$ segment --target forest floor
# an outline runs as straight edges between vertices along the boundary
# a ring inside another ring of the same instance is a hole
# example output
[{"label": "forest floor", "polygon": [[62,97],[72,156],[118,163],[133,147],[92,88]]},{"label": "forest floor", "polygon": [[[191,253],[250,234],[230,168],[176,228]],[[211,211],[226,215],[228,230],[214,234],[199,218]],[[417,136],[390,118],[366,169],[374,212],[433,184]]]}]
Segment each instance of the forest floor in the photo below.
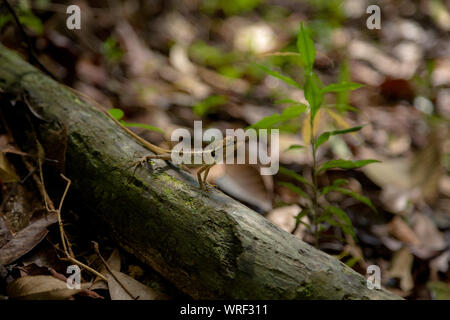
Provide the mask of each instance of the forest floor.
[{"label": "forest floor", "polygon": [[[201,120],[204,128],[245,128],[285,107],[276,100],[291,99],[306,102],[304,92],[264,73],[256,64],[265,64],[299,81],[304,72],[296,55],[270,54],[296,51],[296,41],[300,20],[308,26],[316,48],[315,70],[324,84],[340,81],[352,81],[365,85],[359,90],[342,92],[325,101],[351,107],[335,112],[321,111],[316,123],[317,132],[366,124],[360,133],[334,137],[324,144],[317,156],[319,162],[336,158],[357,159],[370,158],[382,161],[359,169],[331,170],[319,177],[318,185],[324,186],[337,179],[347,178],[349,190],[370,198],[378,213],[347,195],[332,191],[326,197],[347,213],[355,230],[355,239],[330,225],[317,246],[366,276],[368,265],[380,266],[382,286],[407,299],[450,299],[450,156],[450,1],[376,1],[381,9],[381,29],[367,28],[367,1],[222,0],[221,1],[79,1],[82,18],[81,30],[69,30],[66,26],[66,4],[47,1],[25,1],[15,7],[40,61],[60,81],[84,93],[107,107],[123,109],[125,122],[142,124],[133,131],[155,144],[166,148],[173,131],[180,128],[192,129],[194,122]],[[0,297],[7,296],[6,285],[17,278],[32,274],[63,278],[68,264],[60,260],[59,229],[42,221],[42,212],[46,210],[38,188],[24,169],[12,139],[3,123],[0,135],[0,174],[2,199],[0,225],[0,262],[7,257],[10,263],[0,266]],[[295,217],[305,206],[304,200],[283,183],[296,181],[281,172],[273,176],[261,176],[258,166],[222,164],[211,168],[208,182],[255,210],[280,227],[309,243],[314,244],[314,238],[305,225],[296,223]],[[95,240],[115,271],[141,296],[174,298],[183,295],[152,270],[115,246],[107,237],[95,235],[69,207],[62,212],[66,231],[78,259],[98,270],[107,272],[91,244]],[[313,160],[307,148],[287,150],[290,145],[304,145],[309,133],[304,120],[282,128],[280,136],[280,166],[309,177]],[[0,6],[0,37],[3,44],[28,56],[25,41],[4,6]],[[97,279],[95,286],[80,292],[89,298],[121,299],[128,294],[109,277],[108,284]],[[161,128],[164,133],[146,129],[146,125]]]}]

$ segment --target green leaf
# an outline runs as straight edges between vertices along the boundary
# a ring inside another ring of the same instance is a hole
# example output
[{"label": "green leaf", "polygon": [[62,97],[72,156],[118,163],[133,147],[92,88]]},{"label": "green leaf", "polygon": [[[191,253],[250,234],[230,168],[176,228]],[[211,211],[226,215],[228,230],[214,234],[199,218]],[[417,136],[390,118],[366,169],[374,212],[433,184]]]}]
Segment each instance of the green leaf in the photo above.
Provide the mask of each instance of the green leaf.
[{"label": "green leaf", "polygon": [[272,76],[281,80],[287,84],[302,89],[302,88],[296,81],[289,77],[281,74],[276,71],[274,71],[262,65],[258,65],[261,69],[271,76]]},{"label": "green leaf", "polygon": [[348,196],[350,196],[362,203],[366,205],[376,213],[377,213],[377,209],[375,207],[372,203],[370,199],[366,197],[356,193],[350,190],[344,188],[340,188],[338,187],[333,190]]},{"label": "green leaf", "polygon": [[321,93],[336,92],[340,92],[352,90],[355,90],[362,87],[363,85],[358,83],[350,82],[343,82],[336,84],[332,84],[323,88]]},{"label": "green leaf", "polygon": [[320,88],[321,84],[320,80],[314,72],[312,75],[306,76],[305,86],[304,90],[305,94],[305,97],[309,104],[311,109],[311,114],[313,120],[323,101],[323,95]]},{"label": "green leaf", "polygon": [[334,168],[349,169],[353,169],[360,168],[368,164],[373,163],[379,162],[381,161],[371,159],[365,160],[360,160],[356,161],[337,159],[339,160],[331,160],[323,164],[320,168],[317,173],[318,174],[329,169]]},{"label": "green leaf", "polygon": [[278,185],[286,187],[292,191],[293,192],[298,194],[302,197],[308,199],[310,198],[309,195],[300,188],[291,183],[287,182],[278,182]]},{"label": "green leaf", "polygon": [[124,54],[124,52],[119,45],[118,41],[117,40],[114,36],[110,36],[103,42],[102,47],[102,51],[107,60],[111,63],[115,63],[119,62],[122,58]]},{"label": "green leaf", "polygon": [[305,208],[307,209],[303,209],[295,218],[296,222],[296,225],[301,224],[305,225],[307,228],[307,229],[311,231],[311,227],[310,224],[307,223],[303,221],[302,222],[302,218],[308,214],[309,210],[309,208]]},{"label": "green leaf", "polygon": [[108,111],[111,116],[117,120],[121,120],[123,118],[124,114],[123,110],[122,110],[118,108],[112,108],[108,110]]},{"label": "green leaf", "polygon": [[281,173],[296,180],[309,186],[311,186],[311,183],[302,176],[295,172],[295,171],[288,169],[284,167],[280,167],[279,169],[280,173]]},{"label": "green leaf", "polygon": [[39,35],[43,35],[44,27],[40,19],[36,16],[30,11],[26,11],[19,15],[19,22],[35,32]]},{"label": "green leaf", "polygon": [[328,206],[325,211],[328,211],[340,219],[343,223],[339,223],[342,229],[345,233],[349,234],[353,237],[355,237],[355,235],[352,223],[350,219],[346,213],[341,209],[337,207],[333,206]]},{"label": "green leaf", "polygon": [[285,108],[280,115],[281,121],[289,120],[297,117],[303,113],[307,110],[307,106],[303,104],[298,104]]},{"label": "green leaf", "polygon": [[359,131],[360,129],[364,127],[364,125],[360,126],[344,129],[332,131],[328,131],[321,134],[317,139],[315,143],[315,148],[317,148],[328,140],[330,136],[331,136],[353,132]]},{"label": "green leaf", "polygon": [[135,127],[142,128],[148,130],[157,132],[162,133],[164,133],[165,132],[161,129],[157,127],[146,124],[138,123],[123,122],[122,120],[122,124],[127,127]]},{"label": "green leaf", "polygon": [[118,108],[112,108],[108,110],[109,114],[115,119],[121,122],[121,124],[125,126],[126,127],[137,127],[142,128],[148,130],[155,131],[161,133],[165,133],[162,129],[146,124],[121,121],[121,120],[124,116],[124,111]]},{"label": "green leaf", "polygon": [[273,128],[273,126],[281,122],[289,120],[296,118],[306,111],[307,109],[306,105],[295,105],[287,108],[282,111],[281,115],[276,113],[262,119],[249,127],[250,128],[260,129],[269,128]]},{"label": "green leaf", "polygon": [[297,38],[297,48],[300,54],[301,54],[301,58],[302,62],[308,71],[311,72],[313,68],[315,59],[315,50],[314,43],[308,33],[304,28],[302,21],[300,24],[300,29]]},{"label": "green leaf", "polygon": [[2,29],[4,25],[10,21],[11,20],[11,16],[7,15],[0,15],[0,29]]},{"label": "green leaf", "polygon": [[304,146],[300,145],[292,144],[294,145],[290,145],[289,148],[288,148],[284,151],[296,150],[304,148]]},{"label": "green leaf", "polygon": [[193,108],[193,112],[197,115],[201,117],[210,112],[215,108],[218,106],[225,104],[227,102],[227,98],[225,96],[219,95],[212,95],[194,105]]},{"label": "green leaf", "polygon": [[321,195],[325,195],[330,192],[333,191],[335,191],[335,189],[343,185],[348,183],[348,180],[344,179],[337,179],[335,180],[334,180],[331,186],[326,186],[321,189]]},{"label": "green leaf", "polygon": [[361,260],[361,257],[355,256],[357,257],[352,257],[352,258],[345,262],[345,264],[351,268],[359,261]]},{"label": "green leaf", "polygon": [[351,111],[359,113],[361,111],[356,108],[350,105],[346,104],[337,104],[333,106],[339,111]]},{"label": "green leaf", "polygon": [[247,128],[261,129],[272,128],[272,126],[280,122],[280,115],[276,113],[272,114],[272,115],[265,117],[259,121],[253,124]]},{"label": "green leaf", "polygon": [[295,218],[297,222],[300,222],[302,218],[308,214],[309,210],[310,209],[303,209],[302,211],[297,214]]},{"label": "green leaf", "polygon": [[286,103],[297,105],[297,104],[301,104],[301,103],[295,100],[291,99],[283,99],[275,101],[275,104],[288,104]]},{"label": "green leaf", "polygon": [[[336,102],[336,108],[340,111],[345,111],[344,107],[342,106],[347,106],[349,103],[349,93],[348,89],[337,93]],[[339,74],[338,79],[340,83],[344,82],[348,82],[350,78],[350,74],[349,69],[348,62],[346,59],[340,66]]]}]

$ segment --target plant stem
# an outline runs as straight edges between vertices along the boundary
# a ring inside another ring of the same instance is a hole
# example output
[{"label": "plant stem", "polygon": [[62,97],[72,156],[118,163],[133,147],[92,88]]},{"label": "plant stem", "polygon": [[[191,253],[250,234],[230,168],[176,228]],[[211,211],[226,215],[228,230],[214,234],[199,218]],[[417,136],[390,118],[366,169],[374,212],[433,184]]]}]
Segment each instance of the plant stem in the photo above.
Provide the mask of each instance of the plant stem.
[{"label": "plant stem", "polygon": [[313,191],[312,204],[313,221],[314,229],[314,246],[318,249],[318,236],[319,238],[318,226],[317,219],[318,221],[319,210],[317,198],[317,193],[318,189],[316,171],[316,153],[314,133],[314,123],[313,118],[311,113],[310,121],[311,135],[311,144],[313,161],[312,170],[312,193]]}]

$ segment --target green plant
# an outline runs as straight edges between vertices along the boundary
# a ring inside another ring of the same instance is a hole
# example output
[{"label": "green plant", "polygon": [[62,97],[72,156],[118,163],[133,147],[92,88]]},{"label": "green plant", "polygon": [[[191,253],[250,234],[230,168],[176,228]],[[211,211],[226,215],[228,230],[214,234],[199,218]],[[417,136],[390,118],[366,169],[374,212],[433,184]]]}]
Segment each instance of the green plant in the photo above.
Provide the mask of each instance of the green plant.
[{"label": "green plant", "polygon": [[[369,199],[344,187],[349,182],[345,179],[337,179],[330,185],[319,187],[317,177],[330,169],[338,168],[345,169],[355,169],[379,161],[370,159],[357,161],[340,159],[329,160],[319,165],[317,161],[317,149],[328,141],[330,137],[359,131],[364,126],[348,127],[340,130],[326,131],[319,135],[315,134],[316,118],[320,109],[327,108],[342,111],[342,105],[347,103],[347,92],[360,88],[362,85],[345,80],[325,87],[313,69],[316,54],[314,44],[309,34],[301,23],[297,39],[297,47],[302,65],[305,69],[303,86],[292,78],[281,74],[264,66],[260,66],[266,73],[281,80],[287,84],[303,89],[308,105],[303,104],[295,100],[287,99],[279,101],[290,105],[280,114],[276,113],[265,118],[249,127],[272,129],[282,127],[285,122],[299,119],[300,115],[306,114],[308,121],[304,122],[309,126],[309,137],[302,136],[309,145],[307,149],[312,154],[312,165],[311,180],[307,179],[295,172],[286,168],[280,168],[280,172],[301,184],[302,188],[290,182],[280,182],[280,184],[307,200],[307,205],[296,217],[297,225],[301,223],[305,224],[302,218],[307,215],[311,222],[305,225],[313,235],[315,244],[317,247],[321,232],[325,230],[327,224],[340,228],[345,233],[355,237],[354,230],[350,219],[344,211],[336,206],[330,205],[320,199],[330,192],[337,192],[352,197],[368,206],[374,211],[377,211]],[[345,93],[339,97],[338,105],[323,105],[324,96],[329,93]],[[299,149],[307,146],[293,145],[288,149]]]},{"label": "green plant", "polygon": [[118,42],[115,37],[111,36],[110,36],[103,42],[102,47],[102,52],[107,60],[108,62],[113,64],[119,62],[122,58],[124,54],[123,50],[120,47]]},{"label": "green plant", "polygon": [[[17,2],[14,9],[16,10],[18,19],[20,23],[38,35],[42,35],[44,31],[44,27],[42,21],[37,16],[33,14],[30,4],[28,0],[23,0]],[[12,21],[12,16],[8,14],[0,14],[0,29],[9,22]],[[40,6],[45,6],[44,2],[40,1]]]},{"label": "green plant", "polygon": [[193,112],[197,115],[201,117],[202,117],[207,114],[210,113],[219,106],[224,105],[227,101],[227,100],[226,96],[218,95],[212,95],[201,101],[200,101],[193,106]]},{"label": "green plant", "polygon": [[251,11],[261,3],[265,1],[262,0],[203,0],[200,7],[202,11],[208,14],[212,14],[218,11],[224,12],[227,16],[240,14]]},{"label": "green plant", "polygon": [[126,121],[120,120],[123,118],[124,114],[123,110],[122,110],[118,108],[112,108],[108,110],[109,114],[117,120],[121,122],[120,123],[126,127],[135,127],[144,129],[161,133],[165,133],[162,129],[147,124],[128,122],[124,122]]}]

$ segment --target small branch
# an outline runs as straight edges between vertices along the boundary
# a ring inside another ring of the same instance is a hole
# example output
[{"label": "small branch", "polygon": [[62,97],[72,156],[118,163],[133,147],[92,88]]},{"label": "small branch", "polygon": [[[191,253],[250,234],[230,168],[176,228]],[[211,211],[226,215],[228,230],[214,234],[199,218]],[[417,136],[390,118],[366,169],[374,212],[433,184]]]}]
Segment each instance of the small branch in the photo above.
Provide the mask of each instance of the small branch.
[{"label": "small branch", "polygon": [[[48,212],[56,212],[59,226],[60,235],[64,253],[66,257],[60,260],[69,261],[83,268],[106,281],[108,280],[100,273],[92,268],[77,260],[74,256],[71,246],[70,242],[64,230],[63,224],[61,216],[61,209],[69,188],[71,184],[71,180],[66,177],[61,173],[61,177],[68,182],[62,197],[59,205],[58,210],[56,210],[54,204],[48,195],[45,188],[42,171],[42,164],[39,160],[40,175],[40,179],[34,174],[33,176],[44,199],[46,206]],[[24,161],[27,167],[27,168],[31,165],[26,161]]]},{"label": "small branch", "polygon": [[317,198],[318,187],[317,185],[316,162],[316,153],[314,133],[314,121],[312,117],[312,112],[311,114],[310,121],[311,135],[311,139],[310,143],[311,143],[313,162],[312,169],[312,188],[313,196],[312,203],[313,219],[314,233],[313,231],[314,241],[314,246],[318,249],[318,239],[319,235],[318,226],[317,219],[318,221],[319,210]]}]

